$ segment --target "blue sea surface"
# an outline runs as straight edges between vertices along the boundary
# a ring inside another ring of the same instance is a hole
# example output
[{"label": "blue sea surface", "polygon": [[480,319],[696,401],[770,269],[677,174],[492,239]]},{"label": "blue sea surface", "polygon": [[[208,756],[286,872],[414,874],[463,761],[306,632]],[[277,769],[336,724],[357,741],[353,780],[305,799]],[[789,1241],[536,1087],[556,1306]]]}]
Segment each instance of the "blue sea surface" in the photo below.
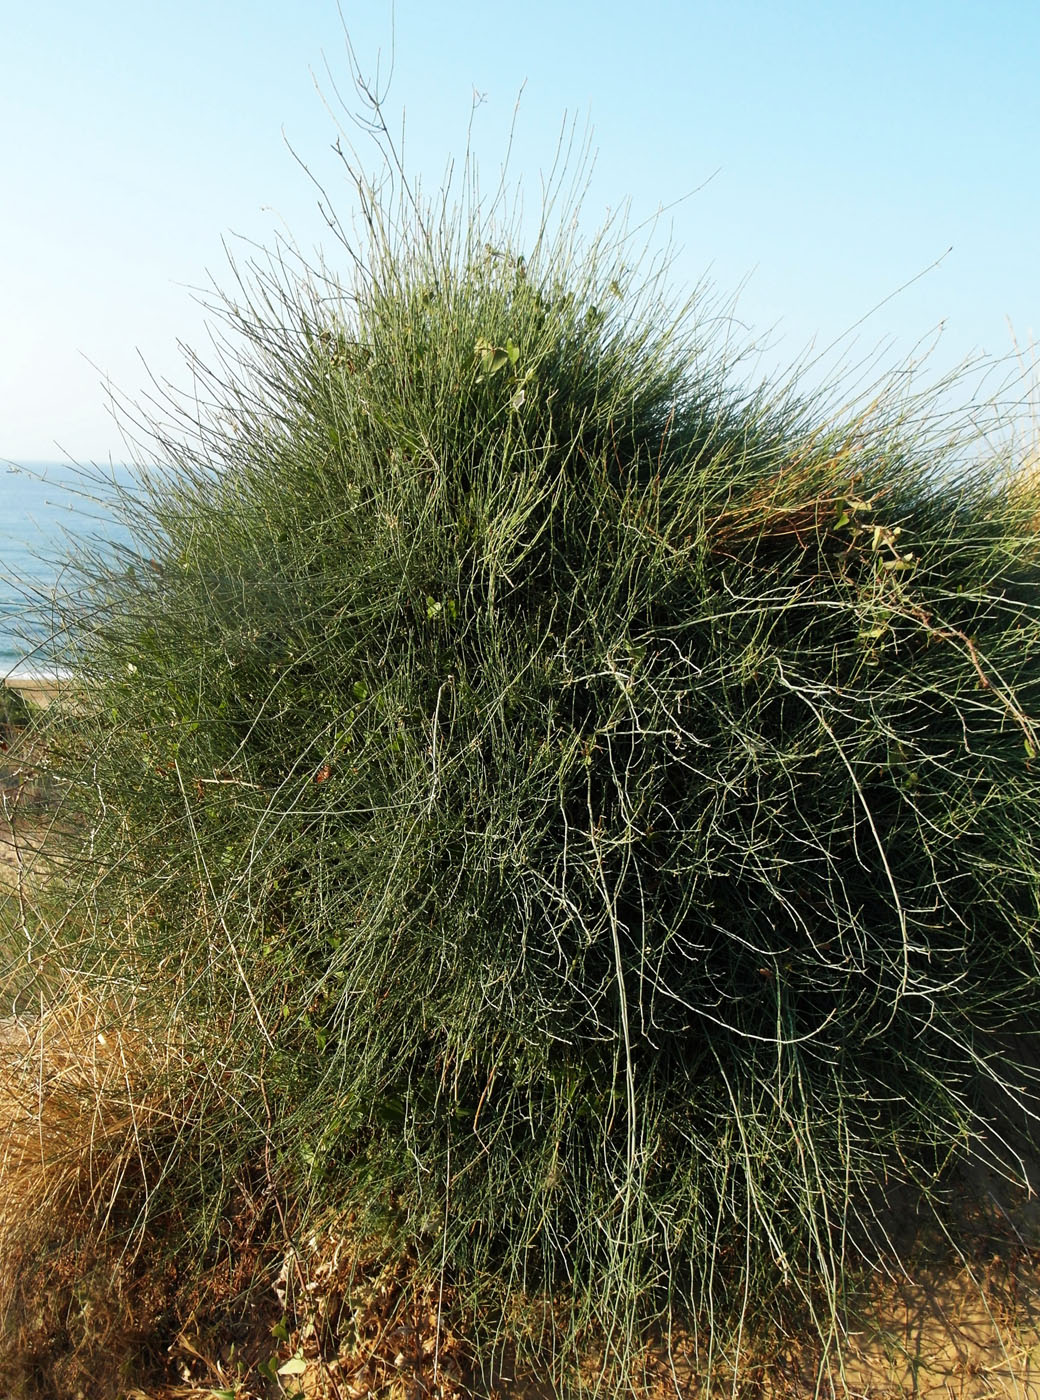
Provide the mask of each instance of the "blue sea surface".
[{"label": "blue sea surface", "polygon": [[[65,463],[14,463],[0,459],[0,679],[8,675],[47,673],[46,652],[38,649],[54,626],[48,621],[48,605],[71,588],[73,575],[65,563],[77,548],[105,548],[107,542],[127,542],[127,531],[115,518],[111,503],[111,492],[93,471]],[[105,469],[121,483],[133,481],[130,468]]]}]

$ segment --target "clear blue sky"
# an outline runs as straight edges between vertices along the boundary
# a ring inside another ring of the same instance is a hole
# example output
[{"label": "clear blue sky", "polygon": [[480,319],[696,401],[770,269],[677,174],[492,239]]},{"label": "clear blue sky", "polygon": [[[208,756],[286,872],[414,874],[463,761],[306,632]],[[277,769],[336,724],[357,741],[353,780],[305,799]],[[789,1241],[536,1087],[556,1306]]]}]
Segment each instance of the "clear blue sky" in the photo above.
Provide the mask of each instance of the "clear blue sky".
[{"label": "clear blue sky", "polygon": [[[530,0],[519,6],[480,0],[397,0],[396,66],[387,106],[392,118],[405,110],[411,163],[430,182],[463,147],[474,88],[486,96],[475,121],[485,171],[499,159],[517,94],[525,82],[513,168],[535,197],[566,112],[590,121],[598,159],[586,215],[591,219],[631,197],[634,212],[648,215],[715,177],[668,217],[680,254],[674,272],[680,291],[707,274],[727,294],[744,283],[736,309],[750,330],[773,333],[769,364],[792,362],[812,340],[825,346],[952,247],[942,263],[876,312],[856,333],[862,350],[884,341],[893,360],[946,325],[934,363],[940,369],[978,350],[1005,356],[1010,350],[1009,317],[1021,341],[1040,331],[1040,81],[1040,4],[1031,0],[706,0]],[[328,150],[337,132],[311,77],[332,93],[324,66],[350,88],[336,0],[46,0],[0,0],[0,458],[123,458],[126,454],[106,406],[105,377],[133,400],[146,392],[147,372],[186,385],[175,342],[205,348],[205,325],[189,288],[229,280],[222,241],[235,234],[268,243],[284,225],[306,249],[323,240],[313,191],[283,143],[283,133],[349,210],[349,196]],[[392,29],[389,0],[343,0],[343,15],[364,68],[389,53]]]}]

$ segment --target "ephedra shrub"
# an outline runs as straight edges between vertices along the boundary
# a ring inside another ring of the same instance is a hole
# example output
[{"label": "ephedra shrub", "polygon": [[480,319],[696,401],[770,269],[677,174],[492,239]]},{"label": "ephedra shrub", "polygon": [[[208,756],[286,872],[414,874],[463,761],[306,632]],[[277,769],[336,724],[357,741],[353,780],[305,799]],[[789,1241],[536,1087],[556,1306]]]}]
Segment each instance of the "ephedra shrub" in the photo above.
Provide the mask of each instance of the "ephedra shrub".
[{"label": "ephedra shrub", "polygon": [[748,1302],[762,1325],[785,1288],[828,1318],[848,1272],[886,1248],[876,1186],[897,1175],[929,1191],[951,1151],[993,1135],[994,1115],[1027,1101],[1038,1000],[1039,496],[1028,481],[968,463],[962,441],[896,389],[843,414],[792,388],[742,390],[699,302],[672,313],[653,272],[640,284],[624,234],[582,243],[569,229],[524,239],[498,206],[385,206],[361,182],[367,243],[350,245],[350,284],[280,264],[253,270],[242,305],[226,307],[230,346],[179,422],[155,428],[163,469],[124,501],[137,552],[89,572],[64,647],[90,701],[52,716],[53,761],[66,768],[86,850],[69,852],[72,889],[81,891],[87,854],[92,918],[64,924],[53,953],[161,1018],[208,1087],[194,1092],[166,1177],[212,1229],[230,1179],[260,1163],[305,1220],[333,1210],[449,1284],[491,1338],[511,1319],[516,1342],[543,1300],[543,1356],[597,1355],[601,1384],[619,1386],[645,1339],[680,1329],[707,1367]]}]

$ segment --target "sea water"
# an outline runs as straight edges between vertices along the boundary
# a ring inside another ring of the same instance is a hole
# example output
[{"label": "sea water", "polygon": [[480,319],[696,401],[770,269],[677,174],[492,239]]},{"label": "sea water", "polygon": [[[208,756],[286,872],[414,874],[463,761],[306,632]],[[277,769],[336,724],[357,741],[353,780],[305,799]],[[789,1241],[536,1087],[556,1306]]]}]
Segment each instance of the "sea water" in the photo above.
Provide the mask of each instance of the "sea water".
[{"label": "sea water", "polygon": [[[114,542],[127,542],[127,530],[116,520],[111,489],[96,471],[65,463],[16,463],[0,460],[0,680],[9,675],[44,674],[50,669],[46,662],[46,636],[54,627],[48,616],[55,601],[72,587],[74,575],[67,562],[77,549],[105,550]],[[118,482],[129,483],[133,475],[129,468],[106,469],[106,474]]]}]

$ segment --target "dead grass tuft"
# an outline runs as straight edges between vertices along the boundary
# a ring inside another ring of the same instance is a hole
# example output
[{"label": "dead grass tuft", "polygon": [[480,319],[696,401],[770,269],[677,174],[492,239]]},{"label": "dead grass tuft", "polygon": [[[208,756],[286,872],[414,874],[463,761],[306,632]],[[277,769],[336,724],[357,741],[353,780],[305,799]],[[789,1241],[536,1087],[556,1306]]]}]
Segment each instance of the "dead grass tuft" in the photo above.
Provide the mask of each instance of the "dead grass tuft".
[{"label": "dead grass tuft", "polygon": [[139,1368],[150,1349],[166,1305],[169,1279],[155,1255],[146,1258],[139,1224],[155,1168],[153,1133],[166,1117],[165,1096],[155,1089],[154,1056],[144,1035],[126,1030],[117,1012],[75,992],[33,1018],[7,1017],[0,1024],[0,1389],[4,1395],[89,1400],[115,1393],[127,1367]]}]

